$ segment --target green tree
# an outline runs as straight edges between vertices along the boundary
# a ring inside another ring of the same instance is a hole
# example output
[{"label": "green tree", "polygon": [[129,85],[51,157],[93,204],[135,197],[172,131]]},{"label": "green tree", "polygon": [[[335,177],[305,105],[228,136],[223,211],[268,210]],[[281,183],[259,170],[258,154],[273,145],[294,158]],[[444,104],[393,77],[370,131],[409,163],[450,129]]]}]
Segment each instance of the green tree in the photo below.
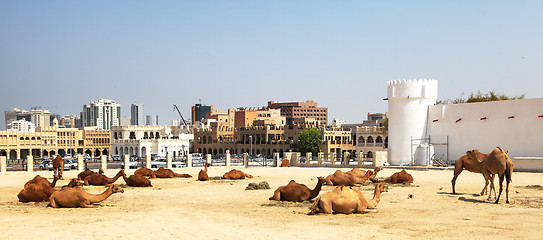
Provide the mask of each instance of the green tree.
[{"label": "green tree", "polygon": [[315,155],[320,151],[321,145],[321,135],[319,130],[315,128],[308,128],[310,129],[306,129],[299,133],[298,138],[298,142],[297,146],[302,155],[306,155],[306,152],[310,152],[314,155]]},{"label": "green tree", "polygon": [[509,100],[524,99],[526,95],[526,93],[519,96],[507,96],[504,94],[499,94],[492,90],[488,93],[482,93],[481,91],[477,91],[477,93],[471,93],[468,99],[465,99],[462,97],[457,98],[453,100],[447,99],[449,100],[441,100],[437,101],[437,104],[451,104],[468,103],[481,102],[498,101]]}]

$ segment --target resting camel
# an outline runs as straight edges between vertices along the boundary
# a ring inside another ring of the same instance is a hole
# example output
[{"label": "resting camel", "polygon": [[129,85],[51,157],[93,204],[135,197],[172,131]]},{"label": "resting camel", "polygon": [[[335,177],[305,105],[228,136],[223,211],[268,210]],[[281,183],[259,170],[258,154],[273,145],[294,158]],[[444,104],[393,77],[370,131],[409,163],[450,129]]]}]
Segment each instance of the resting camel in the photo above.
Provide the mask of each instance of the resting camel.
[{"label": "resting camel", "polygon": [[306,185],[297,183],[292,179],[287,185],[281,186],[275,190],[274,195],[268,200],[302,202],[306,200],[310,200],[318,196],[321,190],[321,188],[325,180],[323,177],[318,177],[318,181],[317,184],[313,190],[309,189]]},{"label": "resting camel", "polygon": [[[509,203],[508,197],[509,185],[511,181],[512,177],[513,167],[513,163],[508,156],[508,151],[503,149],[497,146],[492,152],[485,157],[481,159],[481,155],[477,154],[478,150],[467,151],[469,156],[474,158],[478,161],[482,161],[482,172],[485,178],[486,184],[490,181],[490,190],[494,189],[494,185],[493,181],[492,174],[498,174],[500,186],[499,193],[496,199],[495,203],[497,204],[501,195],[503,188],[503,181],[505,176],[506,182],[506,203]],[[490,201],[490,193],[488,199]]]},{"label": "resting camel", "polygon": [[26,183],[24,187],[17,196],[20,202],[41,202],[45,200],[48,200],[52,193],[57,190],[53,188],[59,178],[56,174],[52,183],[49,183],[48,179],[43,178],[38,175],[33,179]]},{"label": "resting camel", "polygon": [[394,174],[384,180],[384,182],[389,183],[395,184],[400,183],[413,183],[413,179],[414,180],[412,176],[404,170],[402,170],[402,171],[394,173]]},{"label": "resting camel", "polygon": [[378,182],[375,187],[373,199],[369,200],[358,190],[345,186],[338,186],[332,191],[325,193],[315,201],[315,202],[310,208],[310,214],[323,213],[330,214],[334,212],[347,214],[356,213],[364,213],[366,209],[375,209],[380,201],[380,196],[382,192],[388,192],[388,187]]},{"label": "resting camel", "polygon": [[289,167],[290,165],[290,161],[288,159],[284,158],[283,160],[282,158],[281,167]]},{"label": "resting camel", "polygon": [[154,171],[156,177],[159,178],[191,178],[192,176],[188,174],[180,174],[176,173],[170,169],[166,169],[162,167],[160,167],[160,168]]},{"label": "resting camel", "polygon": [[245,173],[239,170],[233,169],[232,170],[224,174],[222,178],[225,179],[238,180],[248,178],[253,178],[253,176]]},{"label": "resting camel", "polygon": [[115,176],[114,178],[110,178],[104,175],[98,174],[94,174],[87,176],[84,180],[84,185],[86,186],[90,185],[101,186],[105,186],[105,185],[114,183],[118,178],[122,176],[122,170],[120,170]]},{"label": "resting camel", "polygon": [[339,186],[337,185],[353,186],[356,184],[361,184],[365,182],[370,179],[370,178],[373,174],[373,171],[369,170],[361,177],[357,177],[357,175],[351,171],[347,172],[343,172],[339,170],[337,170],[331,175],[327,176],[325,180],[325,184],[328,185]]},{"label": "resting camel", "polygon": [[212,165],[211,163],[206,163],[205,165],[205,169],[200,171],[198,176],[198,180],[201,181],[208,181],[209,179],[208,174],[207,176],[207,171],[209,166],[213,166]]},{"label": "resting camel", "polygon": [[60,177],[58,178],[62,180],[64,179],[62,175],[63,173],[64,165],[64,161],[62,157],[59,156],[61,155],[57,155],[52,161],[52,165],[54,173],[54,175],[58,175]]},{"label": "resting camel", "polygon": [[156,176],[155,172],[151,169],[144,167],[142,167],[134,172],[134,174],[139,174],[143,176],[145,176],[151,178],[156,178]]},{"label": "resting camel", "polygon": [[100,168],[98,172],[98,173],[95,172],[91,170],[87,169],[82,172],[78,174],[78,178],[79,180],[83,180],[88,176],[93,174],[98,174],[103,175],[104,173],[103,169]]},{"label": "resting camel", "polygon": [[63,188],[62,190],[54,192],[49,198],[50,203],[49,206],[54,208],[65,207],[81,207],[88,208],[93,207],[97,207],[100,205],[93,205],[106,199],[114,193],[122,193],[125,191],[112,183],[102,194],[91,194],[82,189],[74,188]]},{"label": "resting camel", "polygon": [[[476,158],[469,156],[475,156],[473,155],[468,154],[469,150],[466,154],[458,159],[455,164],[454,173],[453,179],[451,181],[453,194],[456,194],[455,189],[455,185],[457,177],[459,176],[461,172],[465,169],[471,172],[478,173],[482,173],[482,162],[478,161]],[[487,190],[488,182],[485,181],[485,185],[480,194],[481,195],[482,195],[486,194]],[[477,152],[473,154],[477,154],[480,155],[479,158],[482,159],[488,155],[477,151]],[[494,176],[493,174],[492,177],[492,181],[493,183]],[[495,190],[494,188],[494,195],[496,195]]]},{"label": "resting camel", "polygon": [[127,178],[125,172],[124,174],[124,170],[121,171],[123,171],[122,174],[124,180],[128,186],[135,187],[152,187],[151,181],[147,178],[140,174],[134,174]]}]

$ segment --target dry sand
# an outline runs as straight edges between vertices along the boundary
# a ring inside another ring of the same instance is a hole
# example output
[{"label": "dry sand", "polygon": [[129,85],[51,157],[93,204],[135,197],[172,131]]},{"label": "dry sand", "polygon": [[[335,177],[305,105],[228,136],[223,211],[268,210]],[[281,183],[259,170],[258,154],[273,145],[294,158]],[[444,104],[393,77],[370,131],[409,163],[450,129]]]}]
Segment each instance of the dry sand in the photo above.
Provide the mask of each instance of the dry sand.
[{"label": "dry sand", "polygon": [[[541,239],[543,235],[543,188],[525,187],[531,185],[543,185],[543,173],[514,173],[510,193],[511,204],[506,204],[504,194],[499,205],[486,201],[486,196],[479,196],[484,181],[482,175],[463,171],[457,182],[457,195],[451,195],[452,170],[438,170],[424,171],[408,170],[416,181],[410,185],[390,185],[389,191],[382,194],[381,200],[375,212],[360,214],[307,215],[311,203],[279,203],[267,200],[278,186],[285,185],[292,179],[311,188],[315,186],[317,176],[325,176],[334,172],[333,168],[251,168],[242,170],[253,175],[255,179],[237,180],[219,180],[200,182],[195,180],[200,168],[187,169],[175,169],[176,172],[193,174],[193,179],[152,179],[153,188],[139,188],[127,187],[121,177],[116,183],[124,188],[125,192],[113,195],[101,203],[99,208],[85,209],[80,208],[56,209],[46,207],[48,203],[19,203],[16,196],[26,182],[37,174],[52,179],[52,172],[44,171],[32,173],[8,173],[0,176],[0,239],[116,239],[345,239]],[[244,190],[248,183],[266,181],[272,186],[270,190]],[[208,173],[210,177],[220,176],[230,169],[223,167],[211,167]],[[68,183],[69,178],[76,176],[77,171],[66,171],[64,180],[57,182],[57,188]],[[373,197],[373,184],[357,187],[368,197]],[[92,193],[101,193],[106,187],[91,186],[83,188]],[[386,177],[399,170],[395,169],[384,169],[377,177]],[[332,190],[332,186],[324,186],[320,194]],[[117,171],[108,169],[106,175],[113,176]]]}]

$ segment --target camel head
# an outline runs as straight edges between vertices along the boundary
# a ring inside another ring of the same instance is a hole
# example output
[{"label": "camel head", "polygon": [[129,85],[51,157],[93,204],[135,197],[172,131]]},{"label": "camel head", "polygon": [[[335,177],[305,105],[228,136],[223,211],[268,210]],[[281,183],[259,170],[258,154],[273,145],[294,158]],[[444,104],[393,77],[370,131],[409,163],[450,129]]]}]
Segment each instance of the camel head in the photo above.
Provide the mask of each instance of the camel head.
[{"label": "camel head", "polygon": [[325,182],[325,178],[321,176],[317,177],[318,181],[318,184],[324,184]]},{"label": "camel head", "polygon": [[121,192],[119,193],[124,193],[124,190],[121,188],[120,188],[114,184],[113,184],[109,187],[112,191],[112,193],[117,193]]},{"label": "camel head", "polygon": [[212,166],[212,163],[206,163],[207,168],[208,167]]},{"label": "camel head", "polygon": [[474,150],[470,150],[466,152],[466,155],[469,157],[467,158],[477,159],[475,160],[480,160],[479,155],[480,157],[479,150],[477,149],[472,149]]},{"label": "camel head", "polygon": [[104,171],[101,167],[98,172],[98,173],[102,175],[103,173],[104,175]]},{"label": "camel head", "polygon": [[381,192],[388,192],[388,186],[384,184],[378,183],[376,185],[376,189],[377,189]]},{"label": "camel head", "polygon": [[376,173],[383,170],[383,168],[381,167],[375,167],[374,172],[376,172]]},{"label": "camel head", "polygon": [[73,187],[79,186],[83,186],[84,184],[80,182],[78,178],[75,178],[71,179],[71,180],[68,185],[72,186]]}]

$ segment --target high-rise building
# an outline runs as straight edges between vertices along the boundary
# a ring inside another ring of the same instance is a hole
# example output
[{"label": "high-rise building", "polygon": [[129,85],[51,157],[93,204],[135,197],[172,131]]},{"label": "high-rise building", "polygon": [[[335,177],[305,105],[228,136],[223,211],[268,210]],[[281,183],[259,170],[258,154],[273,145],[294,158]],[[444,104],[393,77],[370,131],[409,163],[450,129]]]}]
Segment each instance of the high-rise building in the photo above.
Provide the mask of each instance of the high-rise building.
[{"label": "high-rise building", "polygon": [[83,127],[96,126],[100,130],[110,130],[112,126],[120,126],[121,108],[121,104],[116,103],[112,100],[104,99],[99,100],[83,106]]},{"label": "high-rise building", "polygon": [[6,130],[8,125],[8,124],[14,121],[20,120],[24,120],[33,123],[35,127],[50,126],[52,120],[52,116],[59,116],[57,115],[53,115],[47,110],[39,110],[34,108],[30,111],[28,111],[15,108],[10,111],[5,111],[5,116]]},{"label": "high-rise building", "polygon": [[200,104],[195,104],[192,108],[192,122],[193,126],[198,120],[198,122],[206,118],[206,113],[208,112],[212,112],[213,110],[213,105],[209,106],[204,105]]},{"label": "high-rise building", "polygon": [[158,119],[158,115],[147,115],[146,118],[146,125],[158,125],[159,123]]},{"label": "high-rise building", "polygon": [[76,126],[77,118],[75,116],[71,115],[67,116],[65,116],[61,118],[60,125],[66,128],[76,128]]},{"label": "high-rise building", "polygon": [[20,132],[33,132],[35,128],[35,125],[31,122],[21,119],[22,120],[18,120],[10,122],[7,127],[7,130],[16,130]]},{"label": "high-rise building", "polygon": [[130,125],[145,125],[144,105],[139,103],[133,103],[131,106],[131,112]]},{"label": "high-rise building", "polygon": [[304,102],[282,102],[268,101],[268,108],[273,109],[281,109],[281,115],[286,117],[286,123],[291,124],[297,119],[312,118],[316,120],[320,124],[326,125],[328,122],[328,108],[317,107],[317,103],[311,100]]}]

